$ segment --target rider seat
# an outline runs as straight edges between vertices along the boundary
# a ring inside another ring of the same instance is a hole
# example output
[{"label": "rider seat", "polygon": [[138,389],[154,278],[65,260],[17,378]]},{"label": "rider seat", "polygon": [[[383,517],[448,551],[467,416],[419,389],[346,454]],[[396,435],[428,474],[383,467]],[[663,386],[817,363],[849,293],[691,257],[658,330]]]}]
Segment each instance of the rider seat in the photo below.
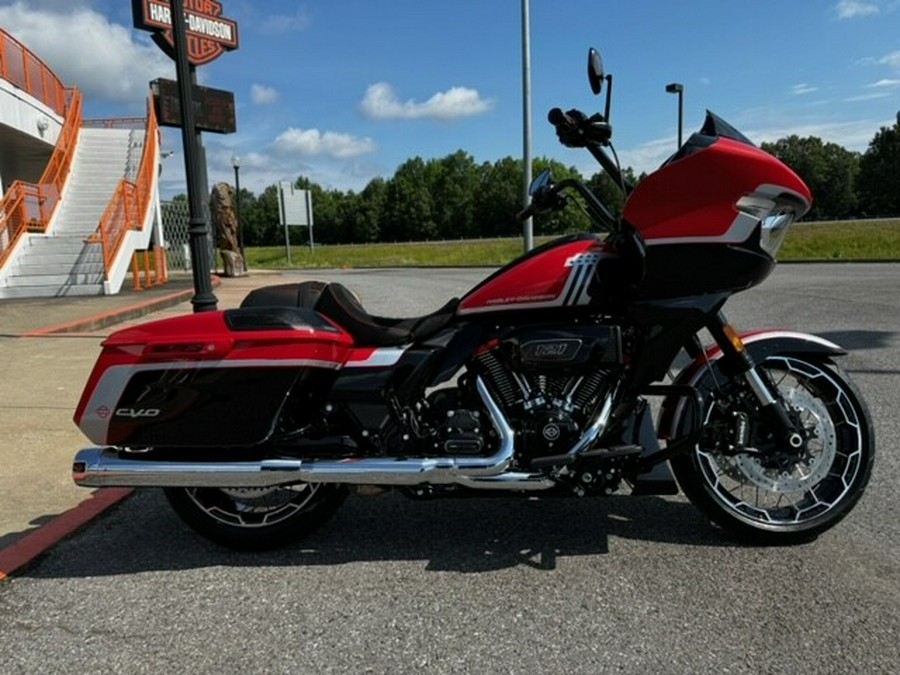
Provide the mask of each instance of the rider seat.
[{"label": "rider seat", "polygon": [[427,338],[439,331],[451,322],[460,301],[456,297],[436,311],[423,316],[410,318],[391,318],[372,316],[362,306],[355,294],[341,284],[316,281],[307,281],[299,283],[265,287],[252,292],[241,302],[241,307],[282,307],[286,306],[312,309],[331,319],[350,334],[358,345],[376,347],[398,346]]}]

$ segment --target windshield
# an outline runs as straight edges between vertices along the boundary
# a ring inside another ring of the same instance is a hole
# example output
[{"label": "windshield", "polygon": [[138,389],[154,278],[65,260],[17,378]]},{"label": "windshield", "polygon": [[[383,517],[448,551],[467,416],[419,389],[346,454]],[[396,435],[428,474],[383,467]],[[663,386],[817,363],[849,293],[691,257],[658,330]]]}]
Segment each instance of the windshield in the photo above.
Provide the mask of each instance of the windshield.
[{"label": "windshield", "polygon": [[705,121],[700,130],[692,135],[677,152],[667,159],[661,166],[665,166],[706,148],[713,144],[718,138],[726,138],[754,147],[756,145],[719,116],[707,110]]}]

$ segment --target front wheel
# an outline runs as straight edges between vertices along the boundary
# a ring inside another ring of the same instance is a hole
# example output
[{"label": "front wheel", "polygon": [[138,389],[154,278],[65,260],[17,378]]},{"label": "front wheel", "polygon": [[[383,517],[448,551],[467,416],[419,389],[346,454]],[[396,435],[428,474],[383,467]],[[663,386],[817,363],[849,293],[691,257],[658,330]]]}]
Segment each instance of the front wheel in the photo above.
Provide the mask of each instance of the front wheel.
[{"label": "front wheel", "polygon": [[164,492],[173,509],[192,529],[209,539],[230,548],[248,550],[262,550],[276,548],[295,542],[319,527],[332,516],[345,499],[348,491],[343,486],[328,484],[300,484],[288,486],[267,488],[165,488]]},{"label": "front wheel", "polygon": [[795,357],[772,356],[760,364],[778,390],[791,416],[805,431],[806,443],[801,452],[782,453],[760,419],[751,397],[738,385],[725,382],[720,374],[709,370],[696,384],[707,399],[701,440],[694,450],[671,460],[672,470],[688,499],[716,523],[738,535],[760,543],[787,544],[808,541],[839,522],[860,499],[869,480],[874,458],[874,434],[870,415],[859,391],[842,372],[832,365]]}]

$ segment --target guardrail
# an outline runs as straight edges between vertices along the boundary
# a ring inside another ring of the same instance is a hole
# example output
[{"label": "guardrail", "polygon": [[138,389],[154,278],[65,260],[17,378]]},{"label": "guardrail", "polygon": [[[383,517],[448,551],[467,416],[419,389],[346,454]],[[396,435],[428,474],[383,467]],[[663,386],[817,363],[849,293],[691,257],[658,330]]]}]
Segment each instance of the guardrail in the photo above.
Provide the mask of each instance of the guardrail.
[{"label": "guardrail", "polygon": [[42,102],[61,116],[65,116],[69,99],[68,90],[46,64],[12,36],[0,28],[0,76]]},{"label": "guardrail", "polygon": [[[19,181],[13,182],[0,202],[0,269],[4,265],[10,251],[25,232],[45,232],[58,205],[63,187],[71,169],[82,121],[82,98],[80,92],[69,88],[67,104],[65,108],[65,121],[52,156],[38,184],[32,184]],[[9,37],[0,33],[0,37]]]},{"label": "guardrail", "polygon": [[147,219],[148,210],[152,203],[154,184],[158,169],[159,129],[153,106],[148,101],[148,114],[146,120],[146,131],[142,158],[135,182],[122,179],[118,186],[114,196],[101,219],[97,229],[90,241],[102,243],[106,278],[108,279],[114,262],[118,254],[126,235],[130,230],[141,229]]}]

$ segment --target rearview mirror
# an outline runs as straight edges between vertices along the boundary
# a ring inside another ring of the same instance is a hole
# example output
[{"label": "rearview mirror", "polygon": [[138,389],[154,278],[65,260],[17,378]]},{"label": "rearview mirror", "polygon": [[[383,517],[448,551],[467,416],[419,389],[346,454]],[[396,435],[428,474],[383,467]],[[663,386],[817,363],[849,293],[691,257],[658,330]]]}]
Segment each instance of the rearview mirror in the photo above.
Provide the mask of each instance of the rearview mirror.
[{"label": "rearview mirror", "polygon": [[532,197],[534,197],[550,186],[553,181],[551,170],[544,170],[531,182],[528,193]]},{"label": "rearview mirror", "polygon": [[595,95],[599,95],[601,93],[605,76],[602,60],[598,51],[592,47],[589,49],[588,60],[588,72],[589,82],[592,90]]}]

